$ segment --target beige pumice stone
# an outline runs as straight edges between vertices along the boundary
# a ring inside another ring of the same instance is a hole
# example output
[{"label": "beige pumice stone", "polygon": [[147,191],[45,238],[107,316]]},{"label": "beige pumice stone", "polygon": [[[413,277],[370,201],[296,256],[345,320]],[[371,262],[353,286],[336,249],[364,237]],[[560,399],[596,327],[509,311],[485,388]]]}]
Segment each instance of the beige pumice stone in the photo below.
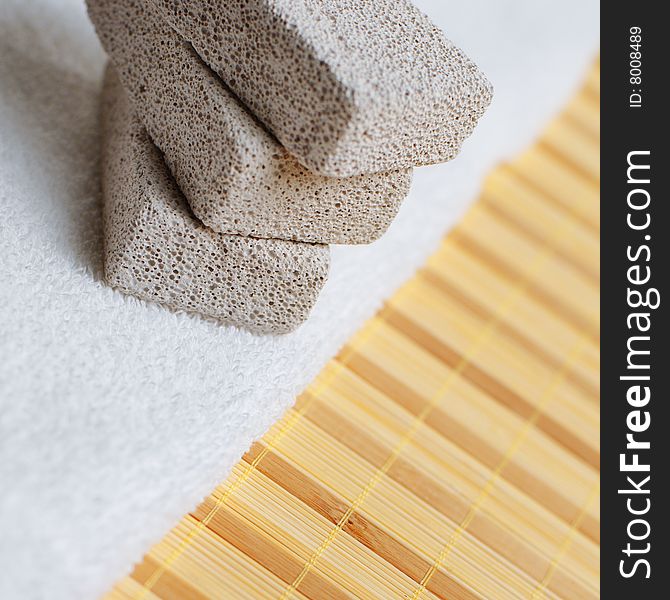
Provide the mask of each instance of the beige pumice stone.
[{"label": "beige pumice stone", "polygon": [[161,303],[175,309],[191,311],[260,333],[286,333],[300,325],[308,316],[326,279],[329,266],[329,247],[321,245],[270,239],[261,239],[215,233],[194,218],[157,149],[136,117],[114,71],[108,67],[103,90],[103,137],[102,168],[105,279],[112,286],[142,299]]},{"label": "beige pumice stone", "polygon": [[142,0],[87,0],[90,16],[138,115],[161,152],[197,218],[217,232],[312,242],[352,244],[372,242],[384,233],[395,216],[410,187],[411,170],[339,179],[312,174],[284,149],[272,134],[244,107],[219,78],[198,56],[189,42],[182,39],[160,16],[156,7]]},{"label": "beige pumice stone", "polygon": [[394,170],[452,160],[492,99],[492,87],[476,65],[408,0],[189,0],[141,0],[159,7],[167,21],[190,42],[198,53],[300,162],[314,172],[339,177]]}]

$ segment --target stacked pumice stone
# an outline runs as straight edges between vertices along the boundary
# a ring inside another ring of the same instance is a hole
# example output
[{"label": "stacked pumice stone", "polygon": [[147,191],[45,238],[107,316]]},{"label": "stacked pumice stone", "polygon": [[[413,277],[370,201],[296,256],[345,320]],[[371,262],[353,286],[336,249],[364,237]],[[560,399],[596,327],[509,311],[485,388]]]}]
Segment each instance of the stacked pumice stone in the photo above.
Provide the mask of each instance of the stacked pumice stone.
[{"label": "stacked pumice stone", "polygon": [[306,319],[328,274],[329,244],[365,244],[384,234],[409,191],[412,167],[452,159],[491,101],[491,86],[475,65],[406,0],[155,0],[87,0],[89,15],[112,62],[105,77],[103,109],[103,191],[105,206],[105,274],[109,284],[131,294],[175,308],[193,311],[260,333],[290,332]]},{"label": "stacked pumice stone", "polygon": [[104,141],[102,183],[105,199],[103,213],[105,228],[105,273],[110,285],[146,300],[154,300],[177,308],[194,311],[261,333],[291,331],[306,319],[327,276],[329,263],[328,245],[297,243],[279,239],[264,239],[217,233],[201,223],[194,217],[157,149],[133,111],[114,70],[108,66],[103,87],[102,123]]}]

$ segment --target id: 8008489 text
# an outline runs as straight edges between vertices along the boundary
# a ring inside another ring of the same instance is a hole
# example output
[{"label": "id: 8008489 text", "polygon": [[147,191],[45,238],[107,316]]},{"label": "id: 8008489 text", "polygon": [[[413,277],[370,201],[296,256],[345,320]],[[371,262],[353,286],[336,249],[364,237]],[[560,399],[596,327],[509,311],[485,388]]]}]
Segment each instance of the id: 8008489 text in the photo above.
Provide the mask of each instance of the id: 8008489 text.
[{"label": "id: 8008489 text", "polygon": [[629,61],[629,83],[631,87],[631,91],[629,97],[629,108],[641,108],[643,99],[642,94],[642,27],[632,26],[629,30],[629,42],[630,46]]}]

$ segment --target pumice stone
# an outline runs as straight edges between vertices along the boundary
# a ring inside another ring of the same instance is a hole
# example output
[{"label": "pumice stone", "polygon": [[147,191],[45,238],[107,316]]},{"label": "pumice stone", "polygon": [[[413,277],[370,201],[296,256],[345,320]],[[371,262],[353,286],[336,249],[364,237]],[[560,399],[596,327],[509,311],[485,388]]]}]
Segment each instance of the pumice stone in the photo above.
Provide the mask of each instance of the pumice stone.
[{"label": "pumice stone", "polygon": [[408,0],[189,0],[141,0],[146,5],[154,2],[167,21],[191,43],[197,52],[292,154],[310,170],[327,176],[342,177],[394,170],[452,160],[491,101],[493,89],[478,67]]},{"label": "pumice stone", "polygon": [[182,39],[161,17],[156,7],[144,0],[87,0],[90,16],[140,119],[163,154],[166,162],[196,216],[205,224],[217,232],[309,242],[347,244],[371,243],[385,232],[409,191],[411,176],[410,169],[341,179],[313,174],[300,164],[231,92],[218,76],[198,56],[190,43]]},{"label": "pumice stone", "polygon": [[102,170],[105,277],[109,285],[145,300],[155,301],[176,309],[192,311],[259,333],[285,333],[294,329],[306,319],[326,279],[329,266],[328,246],[270,239],[261,239],[215,233],[194,218],[157,149],[134,114],[116,74],[108,67],[103,90],[103,135]]}]

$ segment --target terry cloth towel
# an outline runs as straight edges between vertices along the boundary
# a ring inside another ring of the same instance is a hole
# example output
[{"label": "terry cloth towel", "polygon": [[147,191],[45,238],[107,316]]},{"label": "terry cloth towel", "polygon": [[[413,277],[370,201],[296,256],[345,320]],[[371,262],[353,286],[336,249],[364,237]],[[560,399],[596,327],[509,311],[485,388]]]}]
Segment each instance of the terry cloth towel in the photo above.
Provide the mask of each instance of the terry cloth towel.
[{"label": "terry cloth towel", "polygon": [[495,101],[458,158],[449,164],[417,170],[411,194],[386,237],[368,247],[333,247],[331,276],[309,322],[286,337],[259,337],[122,295],[102,284],[97,112],[104,58],[81,0],[1,0],[0,13],[0,599],[93,599],[106,591],[144,552],[221,480],[246,449],[276,420],[339,347],[424,260],[475,196],[484,175],[497,162],[524,147],[571,95],[598,50],[598,2],[575,0],[547,3],[530,0],[422,0],[418,3],[481,67],[495,86]]}]

